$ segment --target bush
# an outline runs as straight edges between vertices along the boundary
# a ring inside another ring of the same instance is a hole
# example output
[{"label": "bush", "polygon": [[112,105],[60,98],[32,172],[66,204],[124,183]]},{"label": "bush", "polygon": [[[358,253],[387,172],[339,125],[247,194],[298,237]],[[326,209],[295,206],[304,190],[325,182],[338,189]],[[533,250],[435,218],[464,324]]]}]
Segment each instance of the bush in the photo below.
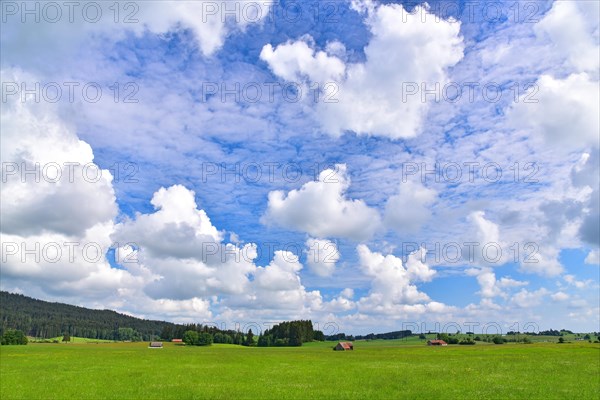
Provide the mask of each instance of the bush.
[{"label": "bush", "polygon": [[213,342],[213,338],[211,334],[209,333],[200,333],[196,344],[200,346],[204,346],[211,345]]},{"label": "bush", "polygon": [[496,344],[503,344],[505,343],[505,339],[499,336],[495,336],[492,340],[493,343]]},{"label": "bush", "polygon": [[474,340],[470,338],[468,338],[461,340],[459,343],[459,345],[475,345],[475,341]]},{"label": "bush", "polygon": [[0,344],[5,345],[25,345],[28,343],[28,339],[22,331],[9,329],[5,331],[0,340]]},{"label": "bush", "polygon": [[188,345],[195,345],[197,344],[199,339],[199,335],[197,331],[189,330],[184,333],[183,338],[183,342]]}]

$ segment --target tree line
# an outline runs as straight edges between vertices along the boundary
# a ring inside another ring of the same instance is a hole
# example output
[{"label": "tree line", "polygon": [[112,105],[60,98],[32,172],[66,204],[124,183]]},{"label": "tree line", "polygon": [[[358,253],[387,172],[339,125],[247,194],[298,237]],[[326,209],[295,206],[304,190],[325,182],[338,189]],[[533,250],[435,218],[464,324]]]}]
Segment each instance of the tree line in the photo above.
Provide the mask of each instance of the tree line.
[{"label": "tree line", "polygon": [[318,330],[314,330],[313,325],[311,320],[298,320],[294,321],[282,322],[266,330],[263,334],[259,336],[257,344],[259,347],[282,346],[300,346],[304,343],[314,341],[314,340],[321,341],[325,340],[324,333]]},{"label": "tree line", "polygon": [[139,319],[109,310],[94,310],[66,304],[42,301],[18,294],[1,291],[0,296],[0,336],[8,329],[19,330],[31,337],[45,339],[57,337],[65,335],[96,339],[111,340],[152,340],[158,338],[165,326],[175,326],[168,322]]}]

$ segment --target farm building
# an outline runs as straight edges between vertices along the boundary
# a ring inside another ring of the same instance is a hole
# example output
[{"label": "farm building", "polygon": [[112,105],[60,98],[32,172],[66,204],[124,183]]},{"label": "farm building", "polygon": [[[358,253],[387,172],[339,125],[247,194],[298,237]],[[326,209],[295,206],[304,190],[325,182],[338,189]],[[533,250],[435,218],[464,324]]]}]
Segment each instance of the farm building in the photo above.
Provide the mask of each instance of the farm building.
[{"label": "farm building", "polygon": [[183,340],[181,339],[172,339],[171,342],[176,343],[183,343]]},{"label": "farm building", "polygon": [[152,348],[163,348],[163,343],[161,342],[150,342],[149,346],[147,347]]},{"label": "farm building", "polygon": [[334,350],[339,351],[353,350],[353,344],[350,342],[339,342],[334,348]]},{"label": "farm building", "polygon": [[427,343],[427,345],[434,346],[447,346],[447,344],[445,341],[441,340],[429,340]]}]

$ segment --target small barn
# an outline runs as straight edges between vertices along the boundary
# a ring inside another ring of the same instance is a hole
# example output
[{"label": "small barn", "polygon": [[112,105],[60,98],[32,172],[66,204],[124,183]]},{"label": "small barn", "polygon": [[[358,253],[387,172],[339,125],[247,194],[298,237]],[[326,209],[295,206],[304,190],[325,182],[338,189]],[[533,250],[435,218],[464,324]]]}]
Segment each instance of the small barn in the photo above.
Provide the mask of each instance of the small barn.
[{"label": "small barn", "polygon": [[339,351],[353,350],[353,344],[350,342],[339,342],[334,348],[334,350]]},{"label": "small barn", "polygon": [[181,339],[172,339],[171,342],[176,343],[183,343],[183,340]]},{"label": "small barn", "polygon": [[443,340],[429,340],[427,343],[427,345],[432,346],[447,346],[447,343]]},{"label": "small barn", "polygon": [[163,343],[161,342],[150,342],[149,346],[147,347],[152,348],[163,348]]}]

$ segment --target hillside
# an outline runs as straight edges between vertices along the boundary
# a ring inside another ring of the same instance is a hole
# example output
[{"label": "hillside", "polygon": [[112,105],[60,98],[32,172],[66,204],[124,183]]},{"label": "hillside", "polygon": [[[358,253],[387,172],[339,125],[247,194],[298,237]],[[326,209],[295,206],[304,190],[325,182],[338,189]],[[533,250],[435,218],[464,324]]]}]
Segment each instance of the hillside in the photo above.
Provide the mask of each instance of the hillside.
[{"label": "hillside", "polygon": [[148,340],[159,336],[166,326],[172,329],[176,326],[169,322],[140,319],[108,310],[96,310],[65,304],[42,301],[25,296],[2,291],[0,295],[0,334],[6,329],[18,329],[33,337],[50,338],[60,336],[66,333],[75,336],[88,338],[113,340],[121,338],[119,335],[131,330],[125,328],[134,329],[139,335],[139,339]]}]

